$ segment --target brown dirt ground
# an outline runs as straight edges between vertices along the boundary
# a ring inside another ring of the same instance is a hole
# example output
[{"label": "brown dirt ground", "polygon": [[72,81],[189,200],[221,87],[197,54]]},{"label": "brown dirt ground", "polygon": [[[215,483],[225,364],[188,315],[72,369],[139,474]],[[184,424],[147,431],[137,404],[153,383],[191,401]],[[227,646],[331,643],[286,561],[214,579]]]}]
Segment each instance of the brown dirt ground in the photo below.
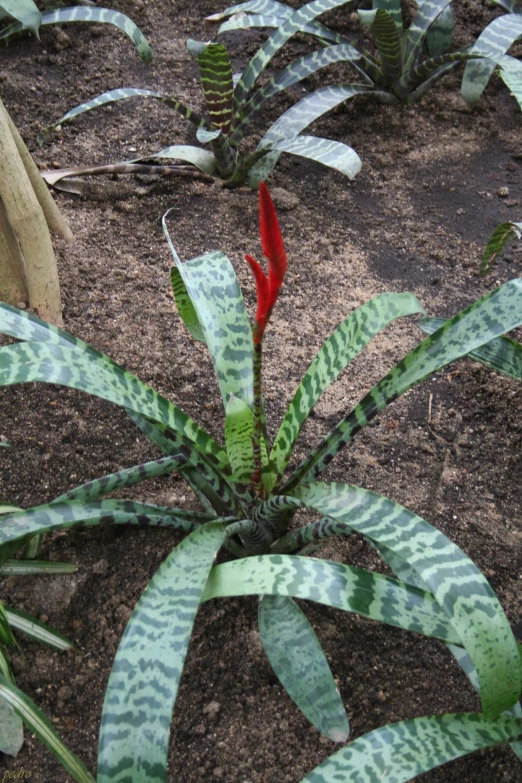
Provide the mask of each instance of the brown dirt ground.
[{"label": "brown dirt ground", "polygon": [[[352,309],[384,290],[414,291],[431,315],[451,315],[506,279],[520,275],[522,254],[509,246],[489,278],[478,278],[480,250],[497,221],[522,218],[521,111],[499,82],[493,81],[473,114],[460,99],[458,76],[450,76],[414,108],[388,108],[361,98],[317,121],[314,132],[351,143],[364,162],[355,182],[296,158],[282,160],[271,181],[289,254],[288,277],[266,340],[265,392],[270,419],[276,427],[306,367],[323,340]],[[194,347],[173,307],[169,284],[170,258],[159,217],[172,206],[171,235],[182,258],[213,249],[223,249],[235,263],[249,306],[254,304],[253,286],[242,253],[259,253],[256,195],[247,188],[232,192],[194,179],[97,178],[87,197],[56,196],[77,238],[72,246],[57,241],[66,328],[121,363],[220,436],[223,418],[208,358],[199,344]],[[450,536],[486,572],[521,640],[521,500],[522,386],[465,360],[414,389],[390,407],[333,464],[327,477],[371,488],[411,508]],[[42,31],[41,42],[20,39],[3,52],[0,93],[41,167],[114,162],[190,138],[190,128],[166,107],[133,101],[92,113],[68,125],[40,150],[35,134],[75,104],[120,85],[160,88],[198,107],[196,72],[183,44],[188,37],[206,38],[202,18],[226,4],[207,0],[121,0],[110,5],[131,15],[147,34],[157,55],[151,68],[141,64],[130,43],[115,31],[85,25]],[[296,783],[337,748],[310,727],[280,686],[263,653],[256,628],[256,600],[205,604],[198,617],[174,717],[169,782]],[[104,689],[123,628],[146,583],[178,539],[172,532],[147,529],[91,529],[47,536],[43,551],[48,558],[79,563],[77,575],[54,578],[7,579],[1,589],[7,602],[49,621],[78,645],[74,654],[58,654],[24,640],[12,659],[18,683],[50,716],[66,742],[94,771],[98,728]],[[0,433],[13,447],[2,451],[0,498],[25,507],[42,503],[91,478],[160,456],[118,408],[70,390],[44,386],[21,386],[1,391]],[[443,646],[319,606],[306,610],[323,644],[349,713],[353,737],[391,721],[432,713],[478,709],[478,700]],[[296,458],[301,457],[384,372],[418,342],[421,333],[410,318],[387,329],[324,395],[301,438]],[[429,783],[522,782],[522,767],[507,747],[474,754],[421,777]],[[29,734],[18,758],[0,761],[0,768],[31,771],[34,783],[69,780],[54,758]],[[475,0],[456,0],[459,45],[472,39],[497,12]],[[128,491],[126,496],[175,505],[192,502],[180,480],[170,478]],[[326,557],[377,568],[378,561],[359,539],[325,546]],[[258,46],[264,35],[250,32],[227,37],[237,71]],[[276,101],[262,119],[263,127],[294,99],[290,95]],[[332,18],[342,29],[356,29],[348,13],[340,11]],[[279,61],[306,50],[306,41],[297,39]]]}]

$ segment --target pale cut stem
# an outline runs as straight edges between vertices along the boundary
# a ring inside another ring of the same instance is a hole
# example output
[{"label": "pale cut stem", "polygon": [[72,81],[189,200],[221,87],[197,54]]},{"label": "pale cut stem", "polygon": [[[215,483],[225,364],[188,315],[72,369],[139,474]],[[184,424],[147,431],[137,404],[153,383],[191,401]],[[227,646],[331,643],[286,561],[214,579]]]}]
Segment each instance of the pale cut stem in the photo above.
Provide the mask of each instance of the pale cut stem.
[{"label": "pale cut stem", "polygon": [[36,196],[45,216],[49,228],[59,236],[67,241],[72,241],[74,238],[71,230],[67,222],[50,194],[38,168],[17,129],[2,103],[0,98],[0,111],[5,113],[10,130]]},{"label": "pale cut stem", "polygon": [[59,326],[63,324],[61,312],[61,304],[59,282],[56,261],[45,216],[36,196],[10,130],[5,110],[0,112],[0,194],[10,226],[19,243],[24,262],[24,267],[30,306],[36,309],[41,317]]}]

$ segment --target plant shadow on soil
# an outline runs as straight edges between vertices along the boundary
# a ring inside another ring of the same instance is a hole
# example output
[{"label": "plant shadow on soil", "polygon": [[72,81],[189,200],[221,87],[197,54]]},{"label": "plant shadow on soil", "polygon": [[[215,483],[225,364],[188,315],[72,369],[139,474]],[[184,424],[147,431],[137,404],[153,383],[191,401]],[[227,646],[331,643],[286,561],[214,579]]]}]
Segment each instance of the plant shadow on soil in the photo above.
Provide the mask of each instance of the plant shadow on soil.
[{"label": "plant shadow on soil", "polygon": [[[493,81],[474,114],[467,111],[458,94],[458,77],[450,77],[412,110],[375,106],[362,98],[318,121],[311,132],[347,141],[360,153],[364,168],[354,183],[318,166],[283,158],[271,182],[289,255],[288,277],[267,336],[265,394],[273,428],[277,426],[302,374],[321,343],[351,310],[384,290],[412,290],[432,315],[451,315],[507,279],[520,275],[522,256],[510,245],[489,278],[478,278],[480,251],[497,221],[521,218],[520,113],[506,91]],[[175,206],[169,225],[174,243],[183,259],[217,248],[227,253],[235,265],[251,312],[255,292],[242,253],[259,254],[256,195],[247,189],[232,192],[198,181],[138,177],[93,180],[89,197],[56,196],[77,238],[71,247],[57,241],[66,329],[102,350],[172,400],[221,439],[223,418],[208,358],[200,345],[194,346],[174,310],[168,282],[171,261],[159,217]],[[521,498],[522,386],[465,360],[440,373],[393,404],[332,465],[326,478],[368,487],[413,509],[462,547],[490,579],[521,641]],[[112,6],[132,15],[150,39],[157,56],[150,71],[143,67],[126,41],[110,31],[75,26],[42,32],[42,42],[19,40],[3,53],[2,98],[42,167],[122,160],[187,138],[185,125],[164,107],[131,102],[78,119],[38,150],[35,133],[78,102],[124,84],[165,89],[197,107],[199,99],[184,40],[203,37],[202,18],[223,4],[174,2],[134,3],[121,1]],[[43,556],[80,564],[78,574],[53,578],[7,578],[1,591],[7,603],[45,619],[76,642],[76,651],[63,655],[23,640],[12,658],[17,682],[51,718],[64,740],[94,771],[103,692],[125,623],[148,580],[180,538],[166,530],[106,528],[52,534],[45,538]],[[256,627],[256,600],[228,600],[205,605],[199,613],[174,716],[169,782],[296,783],[337,748],[306,723],[277,681],[262,650]],[[91,478],[160,456],[118,408],[69,390],[44,385],[2,389],[0,432],[12,445],[2,452],[1,499],[26,507],[42,503]],[[352,737],[393,721],[426,714],[478,709],[478,699],[443,646],[324,607],[304,606],[325,649],[350,716]],[[297,460],[422,336],[413,319],[404,319],[381,334],[324,395],[304,430],[296,454]],[[467,756],[421,777],[431,783],[522,782],[522,767],[507,747]],[[18,759],[2,759],[0,768],[30,770],[34,781],[68,780],[55,760],[28,734]],[[189,491],[175,476],[130,489],[126,497],[195,508]],[[357,537],[325,544],[324,557],[380,569],[376,555]],[[241,67],[263,38],[259,35],[233,37],[234,67]]]}]

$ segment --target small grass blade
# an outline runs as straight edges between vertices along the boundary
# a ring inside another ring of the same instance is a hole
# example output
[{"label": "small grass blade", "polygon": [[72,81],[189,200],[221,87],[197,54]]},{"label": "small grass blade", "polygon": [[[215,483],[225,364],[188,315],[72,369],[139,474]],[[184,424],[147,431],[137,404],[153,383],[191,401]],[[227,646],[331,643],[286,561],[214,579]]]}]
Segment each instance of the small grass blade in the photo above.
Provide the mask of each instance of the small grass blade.
[{"label": "small grass blade", "polygon": [[39,621],[33,617],[21,611],[6,607],[6,612],[10,625],[15,629],[21,631],[35,640],[48,645],[59,650],[66,650],[75,649],[75,645],[64,636],[46,624]]}]

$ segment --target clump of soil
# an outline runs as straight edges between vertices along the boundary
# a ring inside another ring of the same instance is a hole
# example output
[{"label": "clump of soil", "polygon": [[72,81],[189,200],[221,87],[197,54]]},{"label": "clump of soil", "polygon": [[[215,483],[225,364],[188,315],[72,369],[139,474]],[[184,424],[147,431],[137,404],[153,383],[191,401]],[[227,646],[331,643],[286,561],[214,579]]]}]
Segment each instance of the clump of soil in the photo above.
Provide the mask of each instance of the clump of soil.
[{"label": "clump of soil", "polygon": [[[507,248],[490,277],[478,278],[479,253],[498,221],[521,219],[520,111],[501,83],[494,79],[473,114],[459,96],[459,75],[447,78],[413,108],[380,107],[361,97],[321,119],[310,132],[348,142],[362,156],[363,169],[355,181],[297,158],[282,159],[271,181],[289,257],[289,273],[266,338],[265,389],[270,428],[273,435],[302,375],[321,343],[349,312],[383,290],[414,291],[431,315],[452,315],[505,280],[520,274],[522,256],[515,245]],[[106,353],[177,404],[221,439],[224,417],[206,350],[192,341],[176,313],[169,288],[170,255],[160,227],[160,215],[173,206],[169,225],[173,241],[183,259],[214,249],[226,251],[236,267],[249,306],[254,307],[254,286],[242,254],[259,254],[256,195],[247,188],[232,192],[194,179],[98,178],[86,197],[56,196],[76,236],[73,246],[57,241],[66,329]],[[444,371],[399,399],[333,463],[326,478],[365,486],[408,506],[457,542],[487,575],[521,641],[521,494],[522,386],[468,360]],[[209,36],[201,20],[224,4],[121,0],[112,6],[132,15],[150,39],[156,56],[150,69],[141,64],[130,43],[114,30],[84,25],[42,30],[41,41],[21,39],[2,52],[1,96],[41,167],[111,162],[132,158],[190,138],[188,126],[165,106],[131,100],[81,117],[38,149],[35,134],[74,105],[111,88],[133,86],[162,90],[197,108],[200,101],[195,69],[183,42]],[[51,718],[64,740],[94,770],[103,693],[123,628],[149,579],[180,538],[165,530],[115,528],[74,531],[45,536],[43,556],[78,563],[78,574],[51,578],[9,578],[3,582],[2,599],[45,620],[74,640],[77,651],[63,655],[24,640],[12,656],[17,682]],[[278,683],[261,648],[256,623],[255,599],[206,603],[199,613],[174,717],[169,782],[296,783],[337,748],[308,724]],[[44,503],[83,481],[160,456],[119,408],[59,387],[31,385],[1,389],[0,433],[12,446],[2,451],[0,499],[25,507]],[[480,709],[475,694],[444,646],[323,607],[304,606],[322,642],[349,713],[353,737],[390,722],[421,715]],[[325,394],[303,432],[295,457],[300,459],[384,373],[422,338],[414,319],[403,319],[382,333]],[[422,781],[476,783],[522,781],[522,766],[507,747],[471,755],[425,775]],[[29,734],[19,758],[0,761],[7,770],[31,770],[33,781],[69,780],[55,759]],[[174,476],[132,488],[126,497],[195,508],[189,489]],[[467,44],[497,12],[471,1],[456,3],[458,46]],[[325,545],[325,557],[379,569],[378,559],[359,538]],[[255,32],[226,36],[238,72],[265,36]],[[277,99],[254,127],[256,135],[295,99],[288,94]],[[340,9],[332,18],[346,33],[356,29],[348,13]],[[307,49],[300,37],[280,54],[280,63]],[[349,71],[336,72],[333,81],[354,80]],[[308,86],[322,84],[324,73]]]}]

